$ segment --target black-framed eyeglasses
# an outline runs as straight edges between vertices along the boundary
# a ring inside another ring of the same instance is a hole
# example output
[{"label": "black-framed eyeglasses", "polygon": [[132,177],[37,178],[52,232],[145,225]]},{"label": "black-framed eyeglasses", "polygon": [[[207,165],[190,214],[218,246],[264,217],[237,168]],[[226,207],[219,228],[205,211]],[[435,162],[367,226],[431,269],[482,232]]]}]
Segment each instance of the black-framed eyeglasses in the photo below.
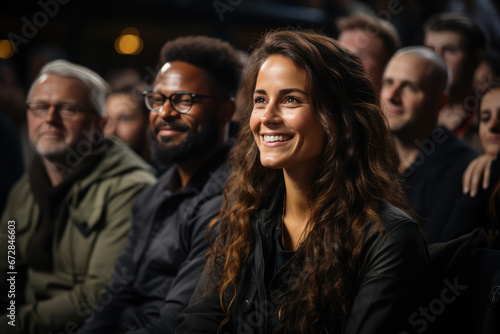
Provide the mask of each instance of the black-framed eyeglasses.
[{"label": "black-framed eyeglasses", "polygon": [[202,95],[183,91],[173,93],[169,97],[157,91],[151,90],[149,91],[144,91],[143,94],[145,98],[145,104],[149,110],[155,112],[159,112],[160,109],[164,104],[166,100],[170,100],[171,106],[178,112],[184,114],[188,112],[191,108],[194,102],[194,98],[208,98],[220,100],[226,100],[230,97],[219,97],[206,95]]},{"label": "black-framed eyeglasses", "polygon": [[88,109],[75,104],[65,103],[53,104],[42,102],[37,102],[33,103],[27,103],[27,107],[29,112],[31,112],[34,116],[39,117],[45,117],[48,113],[49,109],[53,106],[60,116],[61,118],[66,119],[73,119],[82,112],[88,110]]}]

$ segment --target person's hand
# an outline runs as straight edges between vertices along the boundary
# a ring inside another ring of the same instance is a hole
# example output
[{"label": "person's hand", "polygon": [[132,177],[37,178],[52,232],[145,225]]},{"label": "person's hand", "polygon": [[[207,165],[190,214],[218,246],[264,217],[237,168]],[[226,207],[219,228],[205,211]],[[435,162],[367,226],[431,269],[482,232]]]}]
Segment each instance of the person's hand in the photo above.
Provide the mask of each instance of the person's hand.
[{"label": "person's hand", "polygon": [[469,193],[472,198],[479,192],[480,183],[482,183],[482,188],[487,189],[489,185],[490,180],[491,168],[491,162],[497,157],[486,154],[484,154],[471,161],[463,175],[463,193],[465,194]]}]

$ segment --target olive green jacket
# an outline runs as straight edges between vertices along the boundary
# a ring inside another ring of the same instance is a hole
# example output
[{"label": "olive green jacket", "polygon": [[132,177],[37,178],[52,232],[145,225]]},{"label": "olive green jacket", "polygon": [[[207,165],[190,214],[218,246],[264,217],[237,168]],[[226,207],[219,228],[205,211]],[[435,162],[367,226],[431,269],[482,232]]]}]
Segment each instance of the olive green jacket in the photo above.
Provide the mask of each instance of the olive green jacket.
[{"label": "olive green jacket", "polygon": [[[64,199],[55,224],[54,237],[52,241],[53,259],[53,269],[50,273],[27,268],[28,275],[25,291],[25,304],[18,300],[22,287],[10,284],[21,281],[21,272],[28,243],[35,231],[40,212],[31,192],[27,173],[15,184],[9,195],[5,209],[0,222],[0,280],[2,287],[8,282],[0,297],[3,306],[15,302],[15,328],[11,310],[0,309],[0,333],[46,333],[73,332],[94,311],[106,302],[104,292],[109,280],[117,258],[126,244],[130,221],[131,208],[135,200],[144,189],[156,181],[153,169],[122,143],[111,139],[105,139],[111,146],[92,172],[86,177],[75,182]],[[10,244],[10,251],[15,245],[15,252],[7,253]],[[9,269],[14,257],[16,263]],[[11,230],[14,225],[15,235]],[[12,275],[8,272],[18,272]]]}]

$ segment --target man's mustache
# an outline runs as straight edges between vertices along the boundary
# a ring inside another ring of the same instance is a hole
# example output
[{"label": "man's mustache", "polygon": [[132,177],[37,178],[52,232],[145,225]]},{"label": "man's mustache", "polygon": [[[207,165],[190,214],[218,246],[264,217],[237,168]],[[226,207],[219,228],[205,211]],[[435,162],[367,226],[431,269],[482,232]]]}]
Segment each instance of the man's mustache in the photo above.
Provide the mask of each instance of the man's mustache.
[{"label": "man's mustache", "polygon": [[155,134],[159,134],[157,133],[163,128],[168,128],[177,131],[188,131],[190,128],[186,125],[168,122],[162,121],[155,126],[154,130]]}]

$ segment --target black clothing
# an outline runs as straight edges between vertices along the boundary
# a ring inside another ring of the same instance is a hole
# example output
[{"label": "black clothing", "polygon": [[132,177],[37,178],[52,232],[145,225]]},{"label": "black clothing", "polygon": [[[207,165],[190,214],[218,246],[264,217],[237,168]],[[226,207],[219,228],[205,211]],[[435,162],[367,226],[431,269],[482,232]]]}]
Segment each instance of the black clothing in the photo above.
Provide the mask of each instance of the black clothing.
[{"label": "black clothing", "polygon": [[202,272],[205,252],[208,248],[207,237],[207,227],[212,218],[218,213],[222,200],[222,189],[229,172],[225,160],[233,142],[231,141],[217,152],[203,165],[182,190],[178,190],[180,181],[176,166],[171,168],[161,176],[158,183],[145,191],[133,206],[132,226],[129,236],[129,243],[117,262],[114,275],[108,289],[112,295],[108,304],[100,311],[95,313],[95,318],[87,323],[81,334],[88,333],[172,333],[177,325],[177,317],[179,312],[186,307]]},{"label": "black clothing", "polygon": [[276,253],[273,274],[274,272],[274,275],[282,268],[284,264],[290,260],[295,253],[294,251],[288,251],[284,249],[282,244],[281,242],[282,238],[281,219],[276,230],[275,237],[275,245]]},{"label": "black clothing", "polygon": [[473,231],[458,238],[442,243],[431,244],[428,248],[431,261],[431,267],[432,277],[428,296],[426,300],[413,316],[412,321],[411,333],[427,333],[431,334],[454,333],[499,333],[496,329],[500,328],[500,317],[489,318],[500,312],[499,305],[494,305],[495,283],[500,275],[500,253],[487,249],[490,243],[484,230],[478,228]]},{"label": "black clothing", "polygon": [[457,203],[463,197],[462,186],[462,176],[468,164],[478,155],[473,149],[459,139],[450,131],[441,125],[433,131],[432,136],[423,142],[420,152],[414,162],[403,174],[405,184],[404,189],[421,225],[429,243],[442,242],[453,239],[461,234],[471,232],[476,226],[463,226],[460,215],[453,215],[454,210],[462,210]]},{"label": "black clothing", "polygon": [[[361,281],[357,295],[353,297],[353,305],[345,333],[396,333],[408,324],[408,316],[417,308],[429,277],[429,267],[427,249],[417,224],[405,213],[383,202],[380,209],[381,228],[367,228],[360,267]],[[275,237],[277,218],[281,213],[282,196],[278,194],[267,208],[258,211],[251,221],[253,229],[255,243],[241,271],[242,280],[237,288],[236,298],[230,310],[230,320],[222,329],[221,333],[265,333],[276,324],[277,318],[271,318],[274,310],[284,301],[282,293],[286,293],[290,280],[301,271],[294,256],[274,274],[275,251],[276,241]],[[216,282],[216,278],[206,271],[197,287],[189,306],[180,314],[180,324],[175,333],[215,333],[226,316],[221,307],[217,290],[208,295],[206,299],[202,297],[208,282],[213,286]],[[335,333],[340,332],[340,319],[330,319],[330,332]],[[228,292],[229,299],[233,292]]]}]

